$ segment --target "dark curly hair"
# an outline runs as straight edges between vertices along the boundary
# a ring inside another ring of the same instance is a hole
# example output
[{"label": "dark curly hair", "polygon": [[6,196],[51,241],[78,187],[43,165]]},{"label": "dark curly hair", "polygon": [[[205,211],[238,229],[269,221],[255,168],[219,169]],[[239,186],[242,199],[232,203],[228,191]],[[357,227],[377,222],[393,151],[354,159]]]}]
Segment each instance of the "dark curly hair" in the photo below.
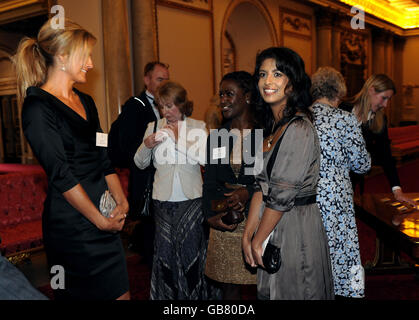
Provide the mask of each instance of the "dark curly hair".
[{"label": "dark curly hair", "polygon": [[223,81],[234,81],[238,86],[238,87],[242,89],[244,94],[250,93],[250,109],[253,115],[253,119],[255,120],[255,128],[262,128],[263,123],[263,119],[260,115],[256,113],[255,105],[258,93],[256,85],[255,85],[253,76],[249,72],[243,71],[236,71],[225,74],[220,82],[220,86]]},{"label": "dark curly hair", "polygon": [[[297,112],[301,112],[307,115],[310,120],[314,119],[309,108],[312,103],[312,98],[310,94],[311,82],[310,78],[305,71],[305,64],[301,57],[294,51],[285,47],[271,47],[264,50],[257,55],[256,59],[255,70],[253,76],[257,86],[259,79],[259,71],[263,62],[267,59],[274,59],[276,62],[276,68],[287,76],[289,80],[285,90],[287,97],[287,101],[279,124],[286,124]],[[256,105],[257,113],[264,115],[264,127],[270,129],[274,126],[274,119],[270,105],[266,103],[258,90]],[[271,132],[265,132],[265,135],[269,135]]]}]

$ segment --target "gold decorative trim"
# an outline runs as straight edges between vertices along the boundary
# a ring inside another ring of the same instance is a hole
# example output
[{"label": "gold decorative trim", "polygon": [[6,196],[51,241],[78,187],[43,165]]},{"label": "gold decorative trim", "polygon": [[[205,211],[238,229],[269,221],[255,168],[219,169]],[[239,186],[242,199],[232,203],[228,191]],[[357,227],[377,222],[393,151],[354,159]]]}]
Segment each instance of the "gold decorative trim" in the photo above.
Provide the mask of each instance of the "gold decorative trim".
[{"label": "gold decorative trim", "polygon": [[[378,17],[372,14],[367,12],[365,15],[365,23],[387,30],[391,31],[400,36],[419,36],[419,28],[408,29],[404,29],[401,27],[396,25],[384,18]],[[308,0],[309,2],[320,6],[324,8],[336,10],[347,17],[348,17],[347,27],[350,27],[350,22],[353,15],[350,11],[350,5],[345,3],[334,0]],[[361,32],[361,29],[357,30]]]},{"label": "gold decorative trim", "polygon": [[286,15],[283,21],[284,25],[288,24],[289,25],[297,32],[299,32],[303,33],[305,29],[310,32],[310,26],[303,20],[298,17],[293,17],[290,15]]},{"label": "gold decorative trim", "polygon": [[10,255],[6,255],[7,260],[13,264],[16,265],[26,260],[30,259],[32,254],[39,251],[43,250],[44,246],[42,244],[41,246],[26,250],[16,253]]},{"label": "gold decorative trim", "polygon": [[341,0],[339,1],[351,6],[358,7],[362,8],[365,12],[404,29],[416,28],[419,27],[419,10],[413,10],[407,9],[399,5],[395,5],[394,1],[382,0]]},{"label": "gold decorative trim", "polygon": [[212,4],[212,0],[207,0],[207,6],[198,6],[193,4],[193,0],[192,1],[180,0],[157,0],[159,5],[164,5],[185,10],[197,12],[208,14],[208,13],[212,13],[213,6]]},{"label": "gold decorative trim", "polygon": [[30,253],[19,253],[19,254],[6,258],[14,265],[16,265],[21,263],[25,260],[31,259],[30,258]]},{"label": "gold decorative trim", "polygon": [[[284,45],[284,36],[286,35],[291,37],[298,38],[308,41],[310,44],[311,70],[306,70],[309,74],[313,73],[316,68],[316,55],[313,44],[314,40],[313,30],[315,29],[315,25],[314,18],[310,15],[299,12],[285,7],[279,6],[279,14],[280,40],[281,45]],[[288,24],[292,27],[285,28]],[[295,25],[293,26],[291,25],[291,21]]]},{"label": "gold decorative trim", "polygon": [[307,40],[311,40],[313,36],[312,37],[313,24],[312,17],[308,15],[286,8],[280,6],[279,9],[280,15],[279,19],[280,23],[280,28],[282,35],[282,44],[283,42],[283,34],[287,34],[293,36],[299,37]]},{"label": "gold decorative trim", "polygon": [[0,12],[4,12],[8,11],[27,6],[44,2],[43,0],[4,0],[3,3],[0,3]]}]

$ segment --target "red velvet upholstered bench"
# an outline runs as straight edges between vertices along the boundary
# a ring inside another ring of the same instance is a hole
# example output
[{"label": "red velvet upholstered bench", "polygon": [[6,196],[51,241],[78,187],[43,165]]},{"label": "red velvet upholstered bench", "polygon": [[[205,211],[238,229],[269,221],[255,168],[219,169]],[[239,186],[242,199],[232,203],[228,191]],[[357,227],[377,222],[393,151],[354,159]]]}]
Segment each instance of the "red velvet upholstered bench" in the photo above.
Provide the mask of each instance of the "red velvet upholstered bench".
[{"label": "red velvet upholstered bench", "polygon": [[391,142],[392,155],[398,160],[401,160],[403,156],[414,154],[419,152],[419,125],[414,125],[410,126],[389,128],[388,131]]},{"label": "red velvet upholstered bench", "polygon": [[47,187],[47,177],[42,169],[35,167],[31,170],[27,167],[23,167],[22,170],[8,173],[0,172],[0,239],[1,237],[0,249],[1,253],[14,263],[28,257],[31,251],[42,249],[42,225],[41,218]]},{"label": "red velvet upholstered bench", "polygon": [[[42,220],[43,204],[46,197],[47,187],[48,183],[46,174],[40,166],[34,165],[4,164],[0,164],[0,251],[2,255],[7,257],[11,262],[16,263],[25,259],[29,258],[32,252],[42,249]],[[121,184],[126,196],[128,193],[128,177],[129,173],[127,169],[116,169],[117,173],[120,178]]]}]

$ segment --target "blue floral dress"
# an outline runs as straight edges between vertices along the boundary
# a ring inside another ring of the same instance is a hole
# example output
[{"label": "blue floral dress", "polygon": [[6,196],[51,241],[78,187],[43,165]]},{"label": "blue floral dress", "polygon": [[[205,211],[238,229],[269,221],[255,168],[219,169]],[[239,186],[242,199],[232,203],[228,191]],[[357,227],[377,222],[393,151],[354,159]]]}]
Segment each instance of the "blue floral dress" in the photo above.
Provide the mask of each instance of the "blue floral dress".
[{"label": "blue floral dress", "polygon": [[315,118],[314,125],[318,133],[321,151],[320,164],[320,178],[318,183],[317,200],[322,216],[328,238],[334,282],[335,295],[350,297],[364,297],[364,270],[361,263],[353,199],[353,191],[349,173],[351,171],[360,174],[366,173],[371,168],[371,159],[365,145],[360,126],[354,115],[344,111],[325,104],[315,103],[312,107]]}]

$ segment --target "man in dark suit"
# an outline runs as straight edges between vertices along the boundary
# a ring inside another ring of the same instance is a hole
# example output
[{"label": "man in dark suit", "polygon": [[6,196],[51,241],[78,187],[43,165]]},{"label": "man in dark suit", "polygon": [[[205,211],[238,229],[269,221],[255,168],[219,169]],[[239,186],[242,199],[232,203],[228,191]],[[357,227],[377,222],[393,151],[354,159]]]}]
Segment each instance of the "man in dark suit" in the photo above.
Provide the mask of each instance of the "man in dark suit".
[{"label": "man in dark suit", "polygon": [[[144,69],[144,77],[145,89],[138,96],[134,96],[128,99],[122,107],[122,109],[117,121],[121,122],[118,124],[119,148],[123,150],[126,158],[128,157],[126,163],[130,171],[129,186],[129,195],[128,199],[130,208],[129,216],[133,217],[138,215],[140,200],[145,188],[146,171],[138,169],[134,162],[134,156],[139,146],[141,145],[145,131],[149,122],[157,121],[160,117],[158,109],[154,102],[154,97],[158,87],[162,82],[169,79],[168,65],[157,61],[147,63]],[[152,218],[141,218],[140,223],[136,225],[131,238],[131,245],[132,249],[139,252],[151,266],[153,252],[154,224]],[[112,127],[110,134],[112,134]]]}]

